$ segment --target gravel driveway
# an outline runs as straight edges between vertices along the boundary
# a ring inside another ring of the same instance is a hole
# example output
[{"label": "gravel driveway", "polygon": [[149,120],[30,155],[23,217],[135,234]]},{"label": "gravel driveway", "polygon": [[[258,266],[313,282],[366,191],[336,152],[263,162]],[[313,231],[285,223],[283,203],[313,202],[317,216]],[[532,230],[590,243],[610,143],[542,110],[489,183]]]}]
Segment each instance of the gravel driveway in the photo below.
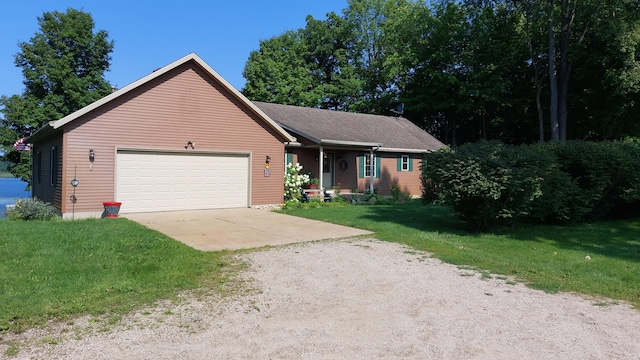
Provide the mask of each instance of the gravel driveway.
[{"label": "gravel driveway", "polygon": [[[251,264],[245,275],[249,292],[224,300],[187,298],[180,305],[164,304],[132,315],[116,325],[88,330],[80,322],[47,331],[31,331],[3,340],[26,344],[14,359],[287,359],[388,359],[392,358],[445,359],[640,359],[640,312],[624,305],[594,306],[595,302],[570,294],[549,294],[495,279],[483,280],[475,273],[442,263],[426,254],[393,243],[354,239],[299,244],[239,254]],[[0,345],[3,354],[7,345]]]}]

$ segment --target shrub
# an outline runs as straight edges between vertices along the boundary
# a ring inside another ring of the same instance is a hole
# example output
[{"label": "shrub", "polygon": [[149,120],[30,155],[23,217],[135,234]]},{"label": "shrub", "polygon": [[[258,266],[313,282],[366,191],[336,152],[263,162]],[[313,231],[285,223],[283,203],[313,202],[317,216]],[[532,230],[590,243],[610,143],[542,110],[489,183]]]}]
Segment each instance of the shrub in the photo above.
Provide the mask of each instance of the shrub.
[{"label": "shrub", "polygon": [[595,220],[610,217],[615,208],[640,199],[640,145],[629,142],[604,142],[598,143],[579,141],[573,141],[562,144],[552,144],[548,145],[557,156],[560,169],[568,175],[574,183],[573,193],[567,194],[568,207],[573,210],[573,217],[578,220],[587,219]]},{"label": "shrub", "polygon": [[423,167],[423,173],[425,177],[438,184],[442,189],[436,196],[436,202],[451,206],[459,217],[470,225],[472,229],[478,231],[497,223],[510,223],[530,210],[533,201],[541,195],[541,180],[534,169],[541,160],[536,152],[518,152],[515,148],[496,142],[484,142],[462,146],[455,152],[448,151],[428,154]]},{"label": "shrub", "polygon": [[573,141],[564,143],[550,143],[541,145],[509,146],[496,142],[483,142],[461,146],[455,151],[445,150],[425,155],[422,166],[423,188],[423,200],[448,205],[475,230],[481,230],[496,224],[512,224],[518,220],[538,223],[595,220],[607,218],[640,204],[640,145],[630,142],[612,142],[594,143]]},{"label": "shrub", "polygon": [[392,200],[379,195],[375,193],[373,194],[366,194],[364,197],[364,202],[359,202],[356,204],[377,205],[387,205],[392,203]]},{"label": "shrub", "polygon": [[341,197],[334,197],[332,202],[326,202],[314,199],[309,201],[305,203],[303,202],[290,200],[285,202],[282,209],[304,209],[313,208],[334,207],[349,206],[350,204],[347,200]]},{"label": "shrub", "polygon": [[57,216],[57,213],[54,207],[49,203],[44,202],[35,198],[31,199],[24,199],[18,200],[14,208],[10,209],[6,213],[7,218],[11,220],[49,220]]},{"label": "shrub", "polygon": [[285,201],[293,201],[295,202],[300,201],[301,196],[300,191],[301,186],[308,183],[310,179],[307,174],[299,174],[303,167],[297,163],[296,164],[288,163],[286,166],[284,178],[284,195]]},{"label": "shrub", "polygon": [[403,202],[407,201],[411,199],[411,194],[407,188],[403,190],[398,183],[393,183],[390,188],[390,191],[392,198],[395,202]]}]

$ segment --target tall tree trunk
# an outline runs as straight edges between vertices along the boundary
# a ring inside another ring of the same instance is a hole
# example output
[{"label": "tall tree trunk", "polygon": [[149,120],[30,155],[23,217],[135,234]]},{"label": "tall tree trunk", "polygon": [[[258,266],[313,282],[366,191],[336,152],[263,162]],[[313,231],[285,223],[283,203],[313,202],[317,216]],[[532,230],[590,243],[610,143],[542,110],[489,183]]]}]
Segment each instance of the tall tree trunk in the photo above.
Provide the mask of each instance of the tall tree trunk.
[{"label": "tall tree trunk", "polygon": [[548,27],[548,33],[549,49],[548,53],[549,67],[550,91],[550,122],[551,140],[557,141],[560,140],[558,117],[558,84],[556,64],[555,38],[554,33],[553,12],[554,0],[549,0]]},{"label": "tall tree trunk", "polygon": [[536,88],[536,106],[538,118],[539,132],[539,142],[544,144],[544,116],[542,103],[543,79],[541,76],[539,66],[538,57],[533,47],[533,42],[532,38],[528,11],[526,11],[525,18],[526,25],[527,43],[530,57],[534,72],[534,81]]},{"label": "tall tree trunk", "polygon": [[539,78],[539,73],[537,69],[535,70],[536,76],[535,74],[536,88],[537,86],[536,93],[536,104],[538,116],[539,134],[539,142],[544,144],[544,118],[542,104],[541,100],[542,92],[542,83]]},{"label": "tall tree trunk", "polygon": [[560,58],[559,81],[560,81],[558,98],[559,102],[558,115],[560,141],[566,141],[568,110],[568,100],[569,82],[571,67],[569,60],[569,44],[571,37],[572,24],[575,16],[576,11],[577,1],[574,0],[570,10],[569,0],[562,0],[561,8],[562,12],[561,21]]}]

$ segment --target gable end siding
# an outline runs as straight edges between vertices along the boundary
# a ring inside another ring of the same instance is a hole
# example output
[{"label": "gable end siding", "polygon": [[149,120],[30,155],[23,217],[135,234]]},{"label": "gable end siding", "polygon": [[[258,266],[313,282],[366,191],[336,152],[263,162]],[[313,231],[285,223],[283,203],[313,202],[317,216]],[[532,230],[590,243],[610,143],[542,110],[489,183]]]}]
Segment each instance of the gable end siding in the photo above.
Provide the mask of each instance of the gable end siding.
[{"label": "gable end siding", "polygon": [[[78,180],[76,212],[88,212],[101,210],[103,201],[115,201],[115,162],[117,148],[152,149],[187,152],[192,149],[185,149],[185,143],[192,141],[196,151],[227,152],[249,152],[252,160],[250,166],[251,205],[282,203],[283,177],[278,175],[284,173],[284,144],[279,135],[198,67],[191,64],[185,64],[101,107],[68,124],[65,130],[65,147],[64,168],[66,177],[72,179],[76,166]],[[271,157],[271,176],[264,176],[265,160],[267,155]],[[94,150],[95,160],[91,168],[88,156],[90,150]],[[67,192],[73,190],[64,182]],[[68,210],[71,204],[70,200],[66,200]]]}]

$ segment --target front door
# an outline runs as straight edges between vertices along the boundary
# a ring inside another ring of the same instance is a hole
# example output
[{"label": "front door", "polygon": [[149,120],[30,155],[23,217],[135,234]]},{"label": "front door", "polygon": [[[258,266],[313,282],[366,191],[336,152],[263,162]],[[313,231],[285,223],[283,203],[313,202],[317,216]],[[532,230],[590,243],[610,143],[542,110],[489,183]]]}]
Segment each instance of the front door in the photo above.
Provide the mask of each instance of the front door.
[{"label": "front door", "polygon": [[334,186],[334,153],[325,153],[326,157],[323,163],[323,172],[322,176],[323,186],[328,189]]}]

